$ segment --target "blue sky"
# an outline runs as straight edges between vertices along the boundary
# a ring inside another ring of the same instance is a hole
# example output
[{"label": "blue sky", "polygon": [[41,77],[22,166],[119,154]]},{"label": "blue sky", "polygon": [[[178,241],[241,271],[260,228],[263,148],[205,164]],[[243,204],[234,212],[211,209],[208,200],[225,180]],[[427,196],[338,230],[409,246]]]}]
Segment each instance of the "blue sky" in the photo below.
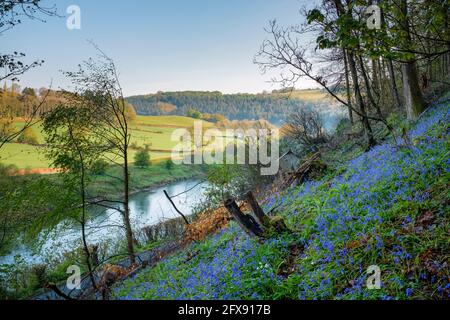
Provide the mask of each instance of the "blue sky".
[{"label": "blue sky", "polygon": [[122,84],[126,95],[152,93],[158,91],[203,90],[218,90],[225,93],[248,92],[254,93],[278,88],[269,82],[270,76],[260,74],[258,67],[253,64],[253,57],[266,35],[263,29],[272,18],[284,25],[302,22],[299,10],[302,5],[312,1],[304,0],[129,0],[125,1],[111,0],[43,0],[44,4],[56,4],[60,15],[66,15],[66,8],[70,5],[78,5],[81,10],[81,30],[70,30],[66,28],[66,18],[51,17],[44,23],[29,20],[0,36],[2,53],[17,51],[27,53],[27,59],[44,59],[46,64],[23,75],[20,81],[20,86],[45,87],[52,81],[54,88],[67,86],[67,80],[61,75],[60,70],[73,70],[82,61],[96,54],[87,40],[92,40],[114,59],[119,69]]}]

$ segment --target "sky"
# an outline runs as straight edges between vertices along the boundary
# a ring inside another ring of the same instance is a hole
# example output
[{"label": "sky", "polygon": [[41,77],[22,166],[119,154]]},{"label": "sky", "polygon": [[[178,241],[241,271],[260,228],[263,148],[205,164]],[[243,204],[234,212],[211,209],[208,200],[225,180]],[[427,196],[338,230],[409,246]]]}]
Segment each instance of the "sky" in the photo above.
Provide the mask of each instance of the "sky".
[{"label": "sky", "polygon": [[[309,0],[81,0],[43,0],[43,6],[55,5],[61,17],[45,17],[46,23],[35,20],[28,20],[1,35],[1,53],[24,52],[27,56],[26,61],[44,59],[45,63],[21,76],[19,84],[22,88],[27,86],[36,88],[47,87],[52,82],[52,88],[68,88],[68,82],[61,72],[75,70],[78,64],[90,57],[95,57],[95,50],[87,40],[93,41],[115,61],[120,75],[120,80],[126,96],[153,93],[160,91],[179,91],[188,90],[255,93],[279,88],[279,86],[270,82],[272,75],[262,75],[257,66],[253,64],[253,58],[267,35],[264,30],[269,20],[276,19],[281,25],[290,25],[303,22],[298,10]],[[71,30],[65,25],[69,15],[66,11],[71,4],[80,7],[81,28]],[[307,82],[298,87],[312,87]]]}]

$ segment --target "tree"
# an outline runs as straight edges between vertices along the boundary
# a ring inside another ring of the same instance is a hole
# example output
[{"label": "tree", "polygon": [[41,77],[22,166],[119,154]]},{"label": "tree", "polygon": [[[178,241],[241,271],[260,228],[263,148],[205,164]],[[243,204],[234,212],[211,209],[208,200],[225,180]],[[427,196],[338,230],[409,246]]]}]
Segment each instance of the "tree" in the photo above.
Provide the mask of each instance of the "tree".
[{"label": "tree", "polygon": [[97,159],[99,160],[94,161],[90,169],[90,172],[94,175],[104,175],[106,172],[108,165],[108,164],[105,160],[101,159]]},{"label": "tree", "polygon": [[102,142],[96,134],[94,128],[96,125],[91,110],[82,105],[76,105],[69,106],[58,106],[46,115],[43,122],[43,128],[46,135],[47,151],[47,155],[53,162],[54,167],[64,170],[65,173],[64,180],[75,180],[78,187],[81,206],[81,213],[78,205],[71,209],[67,207],[65,211],[73,212],[72,217],[80,224],[83,247],[85,254],[85,261],[93,287],[96,289],[97,285],[94,277],[90,251],[86,237],[86,226],[88,218],[88,203],[86,190],[89,179],[88,172],[98,160],[101,154],[102,146]]},{"label": "tree", "polygon": [[19,129],[15,129],[14,124],[14,107],[7,105],[0,105],[0,149],[7,143],[11,142],[17,138],[26,130],[30,128],[39,122],[38,116],[40,111],[45,104],[50,91],[47,91],[46,95],[41,98],[41,100],[35,103],[30,107],[31,111],[26,118],[24,123]]},{"label": "tree", "polygon": [[175,105],[168,103],[158,101],[158,102],[155,103],[153,107],[157,113],[161,114],[162,115],[166,114],[170,114],[176,110],[177,108]]},{"label": "tree", "polygon": [[[44,16],[57,16],[55,7],[45,7],[40,4],[40,0],[5,0],[0,2],[0,35],[18,25],[23,21],[22,17],[34,20],[45,21],[41,18]],[[21,60],[25,57],[24,53],[15,52],[11,54],[0,54],[0,68],[7,70],[5,75],[0,76],[0,81],[5,79],[18,80],[16,78],[30,69],[41,65],[44,61],[40,59],[29,64],[25,64]]]},{"label": "tree", "polygon": [[150,166],[150,155],[148,150],[146,149],[142,149],[144,150],[140,150],[135,154],[134,161],[134,165],[142,168]]},{"label": "tree", "polygon": [[[43,21],[41,16],[57,16],[55,7],[45,7],[40,4],[40,0],[5,0],[0,2],[0,35],[16,26],[22,22],[22,17]],[[31,69],[43,64],[44,60],[38,60],[28,64],[22,61],[26,54],[15,51],[9,54],[0,54],[0,69],[4,69],[6,73],[0,76],[0,81],[8,79],[13,81],[18,79],[19,76]],[[29,117],[25,123],[20,129],[0,137],[0,149],[7,143],[15,139],[26,129],[35,123],[34,119],[38,114],[40,109],[43,105],[45,98],[42,102],[35,105]],[[9,119],[2,126],[9,126],[12,122],[10,111],[2,109],[0,111],[0,118]],[[5,129],[0,128],[0,131],[5,131]]]},{"label": "tree", "polygon": [[[358,42],[357,37],[347,33],[336,34],[336,28],[331,27],[338,23],[346,23],[346,30],[353,24],[350,14],[342,14],[345,12],[340,1],[335,1],[334,11],[330,9],[329,4],[326,0],[329,18],[317,9],[311,10],[307,15],[308,24],[316,24],[312,27],[314,32],[320,32],[316,40],[318,45],[317,49],[325,50],[332,53],[341,52],[343,47],[347,53],[348,65],[353,86],[356,106],[340,96],[337,91],[341,82],[341,74],[330,70],[336,68],[336,58],[330,58],[327,63],[316,61],[307,55],[307,50],[300,42],[297,36],[311,32],[311,28],[298,26],[285,28],[279,27],[275,21],[270,22],[267,31],[272,38],[264,41],[254,60],[260,67],[263,73],[273,69],[282,69],[286,72],[281,74],[281,78],[274,80],[286,87],[293,87],[301,78],[307,78],[314,81],[335,99],[360,117],[366,135],[368,147],[374,146],[375,140],[369,119],[386,122],[384,119],[368,114],[360,82],[355,55],[356,46]],[[328,25],[327,29],[323,25]]]},{"label": "tree", "polygon": [[26,55],[23,53],[15,52],[11,54],[4,54],[0,55],[0,68],[6,69],[6,74],[0,76],[0,81],[8,79],[10,80],[17,81],[19,76],[23,74],[29,70],[42,65],[44,62],[44,60],[35,61],[29,64],[22,62],[22,60]]},{"label": "tree", "polygon": [[288,136],[293,139],[297,141],[305,150],[310,151],[317,148],[318,146],[328,141],[327,137],[323,128],[321,116],[317,111],[313,110],[309,111],[301,110],[290,116],[286,124],[283,128],[283,132]]},{"label": "tree", "polygon": [[[55,183],[55,179],[48,178],[45,174],[41,176],[35,175],[22,177],[19,184],[16,179],[11,179],[8,171],[14,171],[6,167],[0,175],[0,253],[9,248],[11,244],[25,242],[31,245],[36,245],[36,240],[43,228],[56,226],[60,222],[62,217],[66,217],[70,212],[66,209],[71,206],[76,198],[74,194],[72,186],[65,183]],[[49,216],[49,208],[53,209],[50,213],[58,212],[62,215],[53,219]]]},{"label": "tree", "polygon": [[165,163],[165,168],[169,171],[171,171],[173,169],[174,165],[173,161],[170,159],[168,159]]},{"label": "tree", "polygon": [[95,128],[93,128],[95,135],[103,140],[103,144],[108,147],[108,152],[103,154],[104,158],[122,167],[122,175],[120,179],[123,181],[123,199],[121,203],[124,209],[119,211],[122,215],[126,235],[128,255],[131,263],[135,263],[134,246],[134,239],[130,219],[130,211],[129,204],[130,190],[129,181],[130,177],[129,166],[129,152],[131,135],[129,125],[129,110],[125,101],[119,79],[115,64],[109,57],[94,44],[99,53],[99,60],[90,59],[79,65],[79,70],[72,72],[65,72],[66,76],[70,78],[75,87],[75,97],[79,100],[79,104],[85,105],[90,108],[96,124]]},{"label": "tree", "polygon": [[36,93],[35,89],[27,87],[22,90],[22,95],[25,96],[35,97],[37,96]]},{"label": "tree", "polygon": [[197,110],[193,109],[189,109],[186,116],[191,117],[195,119],[201,119],[202,117],[202,113]]},{"label": "tree", "polygon": [[[407,118],[410,120],[414,120],[424,111],[426,104],[423,98],[419,83],[416,65],[415,54],[409,53],[402,64],[403,88],[403,92],[407,114]],[[398,20],[399,20],[398,26],[402,33],[401,41],[405,50],[411,49],[412,40],[410,30],[410,21],[408,17],[408,5],[407,0],[401,0],[399,6],[400,7]]]},{"label": "tree", "polygon": [[[137,113],[141,115],[164,115],[168,114],[185,116],[189,114],[191,109],[195,109],[202,114],[202,119],[214,122],[224,121],[223,116],[231,120],[243,120],[248,119],[253,120],[264,118],[274,123],[279,123],[284,120],[287,115],[300,108],[309,107],[313,105],[325,105],[325,101],[311,101],[297,98],[292,94],[290,99],[288,94],[278,93],[262,95],[263,94],[224,94],[217,92],[198,92],[189,91],[185,92],[160,92],[155,94],[127,97],[126,101],[132,104],[135,108]],[[196,117],[201,116],[197,113]]]},{"label": "tree", "polygon": [[36,145],[39,143],[37,135],[33,129],[32,127],[28,127],[24,129],[17,139],[18,142],[32,145]]},{"label": "tree", "polygon": [[40,21],[44,21],[41,16],[52,16],[56,15],[56,9],[54,6],[50,7],[46,7],[41,5],[39,0],[4,0],[0,2],[0,34],[5,32],[5,31],[9,30],[23,22],[22,17],[28,18],[32,20],[36,19]]},{"label": "tree", "polygon": [[[323,0],[320,4],[309,10],[303,8],[301,12],[306,19],[305,23],[288,27],[281,27],[274,21],[270,22],[267,31],[270,37],[264,41],[255,59],[263,72],[274,69],[281,70],[281,77],[274,79],[284,87],[291,88],[302,78],[313,80],[337,101],[348,108],[350,120],[356,113],[364,129],[368,148],[376,143],[375,135],[372,129],[373,122],[382,122],[390,132],[395,133],[386,116],[393,110],[392,105],[400,106],[401,102],[398,94],[397,81],[400,77],[393,65],[401,66],[405,108],[408,118],[414,120],[424,109],[426,104],[421,91],[429,86],[428,81],[432,76],[432,61],[441,58],[443,70],[448,70],[447,59],[450,53],[450,33],[448,29],[449,13],[448,6],[439,1],[419,1],[391,0],[387,1]],[[381,7],[381,28],[370,28],[366,19],[365,8],[376,3]],[[311,34],[315,37],[317,46],[314,50],[309,50],[309,45],[302,42],[302,36]],[[428,63],[426,72],[420,70],[424,60]],[[346,95],[345,99],[341,94],[345,85]],[[421,74],[422,88],[419,82],[419,74]]]},{"label": "tree", "polygon": [[136,120],[137,116],[136,112],[133,106],[130,104],[126,102],[125,103],[125,110],[126,116],[128,121],[133,122]]},{"label": "tree", "polygon": [[0,118],[0,141],[4,141],[8,139],[7,138],[11,136],[15,133],[15,129],[12,122],[8,119]]}]

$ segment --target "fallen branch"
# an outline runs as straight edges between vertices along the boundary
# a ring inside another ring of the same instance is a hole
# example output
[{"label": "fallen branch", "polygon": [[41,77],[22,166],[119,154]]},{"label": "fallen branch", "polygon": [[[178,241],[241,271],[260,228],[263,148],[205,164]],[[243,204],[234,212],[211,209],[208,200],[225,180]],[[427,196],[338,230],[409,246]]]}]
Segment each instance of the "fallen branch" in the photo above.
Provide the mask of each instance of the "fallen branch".
[{"label": "fallen branch", "polygon": [[188,220],[184,214],[179,210],[178,209],[173,202],[171,198],[168,194],[166,190],[163,190],[163,191],[165,195],[172,205],[176,211],[184,220],[187,225],[189,225],[190,224]]},{"label": "fallen branch", "polygon": [[59,289],[56,284],[50,283],[46,283],[44,286],[44,288],[52,290],[56,294],[61,297],[67,300],[78,300],[76,299],[71,297],[66,294]]},{"label": "fallen branch", "polygon": [[[292,185],[292,184],[296,182],[300,182],[304,181],[313,168],[318,162],[319,161],[321,156],[320,152],[318,152],[314,154],[304,162],[291,174],[286,178],[283,184],[283,187],[288,187]],[[322,168],[325,164],[319,164]]]}]

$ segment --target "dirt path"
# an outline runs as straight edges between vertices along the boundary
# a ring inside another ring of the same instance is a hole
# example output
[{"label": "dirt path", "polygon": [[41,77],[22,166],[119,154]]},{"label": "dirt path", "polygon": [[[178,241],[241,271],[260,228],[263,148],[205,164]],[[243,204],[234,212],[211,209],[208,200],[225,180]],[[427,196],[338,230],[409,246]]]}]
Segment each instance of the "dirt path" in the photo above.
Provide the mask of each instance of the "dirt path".
[{"label": "dirt path", "polygon": [[16,175],[21,175],[40,174],[44,175],[47,174],[52,174],[57,173],[61,171],[61,169],[49,168],[35,168],[33,169],[19,169],[13,174]]}]

